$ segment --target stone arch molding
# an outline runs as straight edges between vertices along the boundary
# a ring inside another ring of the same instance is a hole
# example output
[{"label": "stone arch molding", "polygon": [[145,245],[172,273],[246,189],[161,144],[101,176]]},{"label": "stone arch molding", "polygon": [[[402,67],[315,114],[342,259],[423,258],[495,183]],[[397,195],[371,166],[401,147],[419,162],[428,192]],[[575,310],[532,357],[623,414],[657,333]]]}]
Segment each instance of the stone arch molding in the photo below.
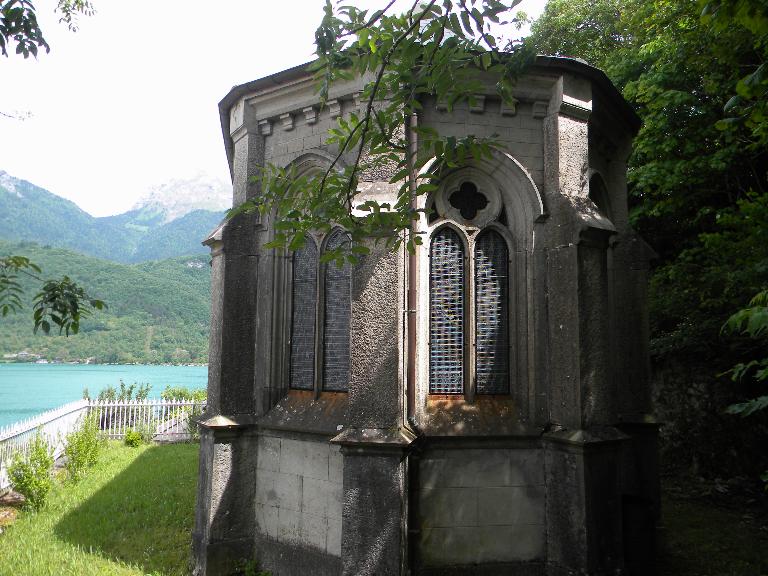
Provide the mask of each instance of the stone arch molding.
[{"label": "stone arch molding", "polygon": [[[322,150],[316,150],[311,152],[305,153],[288,162],[284,167],[287,169],[294,167],[298,176],[306,176],[314,172],[325,171],[334,162],[335,156]],[[345,164],[342,159],[338,159],[335,166],[337,170],[344,170]]]},{"label": "stone arch molding", "polygon": [[[334,162],[335,156],[322,150],[316,150],[301,155],[282,166],[285,170],[295,169],[297,177],[308,176],[314,173],[320,173],[325,172],[328,168]],[[270,229],[270,235],[274,235],[275,230],[273,225],[276,220],[276,207],[270,212],[267,224]],[[345,164],[340,158],[336,163],[336,170],[344,170]]]},{"label": "stone arch molding", "polygon": [[[545,199],[536,185],[529,173],[519,161],[506,151],[494,149],[491,159],[471,160],[461,167],[443,171],[440,175],[439,183],[442,189],[444,183],[452,183],[465,177],[471,180],[475,175],[480,175],[485,186],[492,186],[506,211],[508,226],[514,237],[515,243],[518,248],[530,250],[533,248],[533,232],[535,224],[544,220],[548,215]],[[425,171],[432,164],[433,160],[426,164]],[[426,205],[426,199],[421,200]]]}]

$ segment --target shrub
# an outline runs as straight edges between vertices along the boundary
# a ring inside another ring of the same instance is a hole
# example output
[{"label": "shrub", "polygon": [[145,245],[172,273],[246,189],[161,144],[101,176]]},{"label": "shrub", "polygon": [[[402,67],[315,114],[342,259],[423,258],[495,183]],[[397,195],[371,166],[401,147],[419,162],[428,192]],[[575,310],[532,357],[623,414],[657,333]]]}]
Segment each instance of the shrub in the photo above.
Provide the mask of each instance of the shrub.
[{"label": "shrub", "polygon": [[134,448],[138,447],[143,443],[142,434],[138,431],[132,429],[128,429],[125,433],[124,442],[127,446],[134,447]]},{"label": "shrub", "polygon": [[255,560],[240,560],[235,564],[236,576],[273,576],[270,571],[261,570],[259,562]]},{"label": "shrub", "polygon": [[161,398],[165,400],[184,400],[205,403],[207,396],[207,389],[192,389],[182,386],[173,387],[167,386],[161,393]]},{"label": "shrub", "polygon": [[9,476],[13,489],[25,497],[25,506],[37,511],[42,509],[53,484],[51,474],[54,464],[54,460],[52,451],[39,430],[30,446],[29,455],[25,459],[21,454],[16,453],[9,468]]},{"label": "shrub", "polygon": [[97,416],[96,412],[90,412],[84,419],[79,429],[72,432],[66,436],[65,454],[67,458],[66,468],[70,480],[77,482],[82,478],[86,470],[97,463],[102,441],[99,432]]},{"label": "shrub", "polygon": [[173,387],[167,386],[161,393],[161,397],[165,400],[174,400],[191,401],[196,403],[189,411],[186,422],[186,429],[189,436],[192,441],[198,441],[200,436],[198,424],[192,419],[202,414],[207,398],[207,389],[192,389],[182,386]]},{"label": "shrub", "polygon": [[134,400],[143,400],[147,398],[151,390],[151,385],[144,383],[134,383],[128,386],[121,378],[119,381],[120,387],[117,389],[111,385],[101,390],[98,395],[97,401],[109,401],[126,402]]},{"label": "shrub", "polygon": [[155,419],[150,422],[141,424],[136,427],[136,431],[141,437],[142,443],[148,444],[152,442],[155,432],[157,426]]},{"label": "shrub", "polygon": [[200,438],[200,429],[199,425],[195,419],[203,413],[203,404],[193,406],[189,413],[186,423],[186,428],[190,438],[193,441],[198,441]]},{"label": "shrub", "polygon": [[[97,402],[125,402],[142,401],[147,399],[151,390],[151,384],[136,384],[126,385],[122,379],[119,379],[119,390],[111,385],[101,390],[98,395]],[[111,411],[106,409],[101,411],[99,419],[101,429],[104,430],[127,427],[134,427],[137,423],[132,411]]]}]

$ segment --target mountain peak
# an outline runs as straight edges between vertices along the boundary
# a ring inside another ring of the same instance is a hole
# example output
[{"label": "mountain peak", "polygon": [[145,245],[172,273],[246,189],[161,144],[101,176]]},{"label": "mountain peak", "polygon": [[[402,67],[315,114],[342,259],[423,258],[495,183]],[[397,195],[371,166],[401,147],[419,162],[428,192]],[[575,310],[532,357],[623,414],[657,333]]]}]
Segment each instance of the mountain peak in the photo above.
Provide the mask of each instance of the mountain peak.
[{"label": "mountain peak", "polygon": [[206,210],[219,212],[231,208],[231,185],[227,185],[223,180],[201,173],[193,177],[185,179],[173,179],[154,187],[134,206],[132,210],[149,210],[162,213],[164,222],[169,222],[196,210]]},{"label": "mountain peak", "polygon": [[16,195],[19,198],[24,198],[20,191],[16,188],[16,184],[20,181],[4,171],[0,169],[0,185],[11,193]]}]

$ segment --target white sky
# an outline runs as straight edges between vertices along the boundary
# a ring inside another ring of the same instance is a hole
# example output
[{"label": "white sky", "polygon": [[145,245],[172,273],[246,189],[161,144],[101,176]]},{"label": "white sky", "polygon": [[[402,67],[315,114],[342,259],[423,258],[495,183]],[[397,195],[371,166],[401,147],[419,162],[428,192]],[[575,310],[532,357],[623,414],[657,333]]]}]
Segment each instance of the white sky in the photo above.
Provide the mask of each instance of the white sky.
[{"label": "white sky", "polygon": [[[98,13],[89,18],[81,18],[79,32],[71,33],[54,12],[55,0],[35,1],[40,25],[52,52],[25,60],[20,56],[0,57],[0,112],[29,112],[33,115],[24,122],[0,117],[0,170],[32,182],[73,201],[89,213],[99,216],[121,213],[131,208],[150,188],[173,178],[189,178],[201,173],[230,182],[219,121],[217,105],[231,87],[312,60],[314,31],[321,18],[323,0],[285,0],[276,3],[259,0],[156,0],[152,2],[93,0]],[[524,0],[517,8],[535,17],[541,13],[546,0]],[[359,7],[380,7],[386,3],[380,0],[351,1]]]}]

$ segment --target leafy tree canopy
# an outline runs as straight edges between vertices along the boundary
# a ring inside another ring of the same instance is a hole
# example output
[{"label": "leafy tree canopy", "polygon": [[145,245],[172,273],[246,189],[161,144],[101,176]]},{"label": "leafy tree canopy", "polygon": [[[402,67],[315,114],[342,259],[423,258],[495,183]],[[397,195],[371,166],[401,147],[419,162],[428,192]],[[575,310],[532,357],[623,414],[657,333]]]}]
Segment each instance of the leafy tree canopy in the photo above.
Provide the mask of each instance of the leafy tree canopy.
[{"label": "leafy tree canopy", "polygon": [[[768,288],[768,117],[765,97],[768,84],[764,66],[768,56],[768,7],[760,0],[596,0],[591,2],[550,0],[541,19],[533,24],[533,42],[540,51],[580,57],[605,70],[644,121],[628,164],[632,222],[660,255],[652,276],[650,297],[652,342],[658,384],[662,389],[659,406],[668,422],[666,446],[678,446],[684,453],[674,455],[714,469],[747,470],[761,460],[751,448],[765,441],[765,420],[754,420],[750,433],[723,418],[723,408],[732,403],[750,410],[757,404],[742,401],[760,394],[754,377],[764,374],[757,367],[761,360],[743,362],[741,358],[764,358],[764,339],[728,339],[720,330],[722,322],[753,295]],[[745,318],[762,318],[758,301],[732,318],[727,332],[740,332],[750,325]],[[742,368],[732,383],[717,381],[715,375],[736,364]],[[707,392],[692,395],[691,390]]]},{"label": "leafy tree canopy", "polygon": [[[36,57],[40,48],[49,53],[50,47],[44,38],[43,33],[38,24],[34,4],[28,0],[0,0],[0,53],[7,57],[9,48],[15,45],[15,53],[27,58],[31,55]],[[91,16],[95,11],[89,0],[58,0],[56,11],[61,15],[60,22],[66,23],[70,30],[76,31],[78,26],[78,15]]]}]

